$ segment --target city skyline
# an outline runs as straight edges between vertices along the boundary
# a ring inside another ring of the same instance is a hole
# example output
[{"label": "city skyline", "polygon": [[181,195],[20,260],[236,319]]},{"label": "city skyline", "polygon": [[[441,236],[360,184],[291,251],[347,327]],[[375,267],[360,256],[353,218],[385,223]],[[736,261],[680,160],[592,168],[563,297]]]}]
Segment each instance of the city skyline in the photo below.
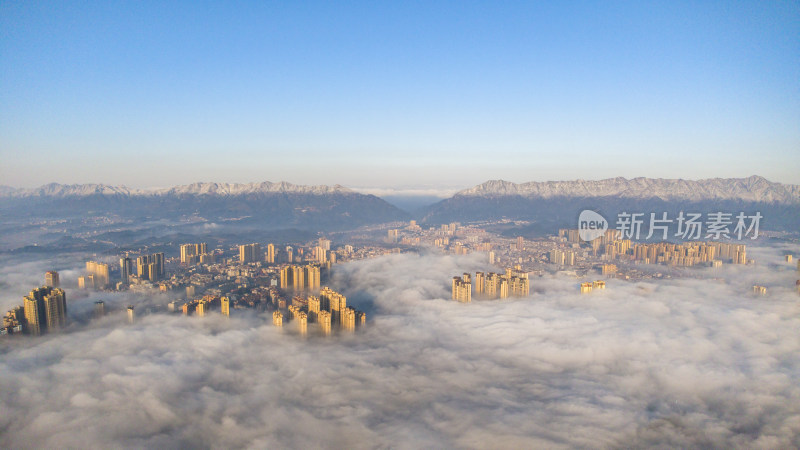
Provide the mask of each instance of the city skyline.
[{"label": "city skyline", "polygon": [[[490,179],[529,181],[623,177],[701,178],[761,175],[776,182],[800,184],[800,129],[800,51],[795,44],[800,28],[800,7],[795,3],[626,4],[542,5],[525,4],[341,5],[178,4],[3,4],[0,25],[6,31],[0,45],[0,148],[2,184],[30,187],[50,182],[123,184],[133,187],[185,184],[201,180],[239,182],[286,179],[299,184],[338,184],[381,188],[415,185],[468,186]],[[63,169],[55,173],[36,170],[43,161]]]}]

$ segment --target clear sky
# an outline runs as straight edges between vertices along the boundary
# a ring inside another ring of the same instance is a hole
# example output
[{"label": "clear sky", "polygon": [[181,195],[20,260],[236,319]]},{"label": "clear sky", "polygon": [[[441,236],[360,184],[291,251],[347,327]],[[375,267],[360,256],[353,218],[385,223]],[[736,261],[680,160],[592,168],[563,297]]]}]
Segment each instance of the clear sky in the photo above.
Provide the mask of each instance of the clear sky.
[{"label": "clear sky", "polygon": [[431,1],[310,2],[158,1],[46,2],[0,1],[0,184],[27,188],[50,182],[123,184],[133,187],[164,186],[201,181],[245,182],[261,180],[376,187],[469,186],[492,178],[516,181],[643,176],[677,178],[741,177],[758,174],[775,181],[800,184],[800,1],[643,2]]}]

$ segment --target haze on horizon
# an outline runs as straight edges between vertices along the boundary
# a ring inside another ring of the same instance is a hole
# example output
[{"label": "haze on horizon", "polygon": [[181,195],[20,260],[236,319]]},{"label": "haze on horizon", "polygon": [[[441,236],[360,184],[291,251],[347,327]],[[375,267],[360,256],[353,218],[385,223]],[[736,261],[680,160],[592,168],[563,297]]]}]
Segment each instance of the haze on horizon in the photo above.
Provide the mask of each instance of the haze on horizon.
[{"label": "haze on horizon", "polygon": [[735,3],[589,4],[472,3],[398,4],[198,4],[193,2],[147,3],[2,3],[0,11],[0,184],[31,188],[51,182],[123,184],[133,188],[180,185],[200,181],[241,182],[283,180],[298,184],[337,184],[366,187],[465,188],[488,180],[531,181],[648,177],[696,179],[761,175],[774,182],[800,184],[800,5],[796,2]]}]

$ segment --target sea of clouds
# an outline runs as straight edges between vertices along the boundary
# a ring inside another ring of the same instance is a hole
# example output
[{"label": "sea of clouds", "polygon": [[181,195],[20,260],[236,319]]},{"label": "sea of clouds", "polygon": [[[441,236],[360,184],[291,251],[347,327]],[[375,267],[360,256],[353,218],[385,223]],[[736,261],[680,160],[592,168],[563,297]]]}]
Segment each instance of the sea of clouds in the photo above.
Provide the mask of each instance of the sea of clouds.
[{"label": "sea of clouds", "polygon": [[[466,271],[486,270],[485,256],[395,255],[337,266],[331,285],[348,296],[348,303],[368,311],[368,326],[363,331],[329,337],[299,336],[291,323],[281,329],[273,326],[269,315],[237,310],[229,320],[215,313],[203,318],[162,314],[142,315],[134,325],[125,325],[124,304],[150,301],[130,294],[101,293],[68,299],[73,322],[65,333],[0,340],[0,448],[128,447],[427,448],[635,447],[800,447],[800,297],[793,287],[798,275],[795,265],[781,262],[781,254],[788,250],[800,255],[798,247],[749,250],[757,266],[699,269],[693,273],[716,278],[631,282],[609,280],[606,291],[578,294],[578,279],[561,276],[532,277],[532,295],[523,299],[476,300],[466,305],[449,300],[450,277]],[[40,281],[46,262],[13,265],[3,260],[0,275],[7,292],[28,291],[19,284]],[[99,320],[85,321],[96,299],[102,298],[114,312]],[[768,297],[752,296],[752,284],[768,285]],[[21,301],[3,296],[3,307]]]}]

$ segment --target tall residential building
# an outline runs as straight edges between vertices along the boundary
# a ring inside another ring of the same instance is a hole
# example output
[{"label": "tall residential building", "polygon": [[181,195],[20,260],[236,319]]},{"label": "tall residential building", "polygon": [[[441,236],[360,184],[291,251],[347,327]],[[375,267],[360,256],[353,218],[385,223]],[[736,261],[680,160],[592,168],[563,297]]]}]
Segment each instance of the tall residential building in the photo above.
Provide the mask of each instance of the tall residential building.
[{"label": "tall residential building", "polygon": [[324,310],[319,312],[318,321],[320,325],[321,330],[324,335],[328,335],[331,333],[332,323],[332,317],[330,312]]},{"label": "tall residential building", "polygon": [[306,313],[302,311],[298,311],[295,318],[297,321],[300,334],[305,335],[307,332],[307,324],[308,322]]},{"label": "tall residential building", "polygon": [[97,261],[87,261],[86,264],[86,269],[89,274],[93,275],[94,283],[94,287],[99,289],[104,288],[109,285],[109,268],[108,264],[96,262]]},{"label": "tall residential building", "polygon": [[733,263],[736,264],[741,264],[743,265],[747,263],[746,254],[746,250],[742,244],[741,248],[737,249],[736,252]]},{"label": "tall residential building", "polygon": [[54,271],[49,271],[45,273],[45,286],[53,287],[56,288],[60,287],[60,283],[59,276],[58,272]]},{"label": "tall residential building", "polygon": [[302,289],[306,286],[305,279],[305,269],[301,266],[292,266],[292,285],[294,289]]},{"label": "tall residential building", "polygon": [[293,280],[293,266],[285,266],[280,269],[279,275],[280,273],[280,289],[288,289],[292,286]]},{"label": "tall residential building", "polygon": [[189,263],[195,254],[195,244],[182,244],[180,247],[180,259],[181,263]]},{"label": "tall residential building", "polygon": [[95,289],[95,282],[94,275],[86,275],[78,277],[78,287],[81,289]]},{"label": "tall residential building", "polygon": [[314,260],[322,264],[324,264],[327,260],[327,250],[320,246],[318,246],[314,248]]},{"label": "tall residential building", "polygon": [[[515,269],[507,268],[506,273],[502,275],[492,272],[485,274],[482,272],[476,272],[476,292],[480,293],[491,298],[506,298],[510,296],[521,297],[528,296],[530,291],[530,285],[528,273],[519,271],[519,265]],[[468,274],[461,278],[462,281],[469,281]],[[453,283],[456,284],[456,278]]]},{"label": "tall residential building", "polygon": [[527,274],[518,275],[512,276],[508,279],[509,285],[510,295],[516,297],[525,297],[529,295],[529,280]]},{"label": "tall residential building", "polygon": [[497,297],[498,295],[500,284],[500,276],[494,272],[490,272],[486,275],[485,282],[485,287],[484,292],[487,296],[492,297]]},{"label": "tall residential building", "polygon": [[105,305],[103,301],[95,301],[94,304],[93,317],[96,318],[100,318],[104,316],[105,314]]},{"label": "tall residential building", "polygon": [[476,286],[475,284],[476,289],[475,290],[477,294],[481,294],[485,293],[485,276],[483,272],[476,272]]},{"label": "tall residential building", "polygon": [[23,304],[25,320],[25,330],[28,334],[37,335],[41,335],[44,331],[46,326],[44,322],[45,313],[44,308],[43,301],[31,296],[27,296],[23,298]]},{"label": "tall residential building", "polygon": [[130,305],[127,308],[127,320],[129,324],[134,324],[136,319],[134,306]]},{"label": "tall residential building", "polygon": [[23,298],[23,306],[27,332],[34,335],[39,335],[49,330],[57,329],[66,325],[66,319],[67,309],[65,292],[62,289],[45,286],[40,288],[32,290],[29,294]]},{"label": "tall residential building", "polygon": [[471,302],[471,290],[472,286],[469,274],[465,274],[461,277],[453,277],[452,286],[452,299],[457,301],[466,303]]},{"label": "tall residential building", "polygon": [[282,326],[283,324],[283,315],[279,310],[278,312],[277,310],[273,312],[273,324],[276,326]]},{"label": "tall residential building", "polygon": [[315,265],[308,265],[305,269],[305,276],[306,284],[309,289],[316,289],[320,287],[320,267]]},{"label": "tall residential building", "polygon": [[318,289],[320,286],[320,268],[318,265],[310,264],[305,266],[291,265],[282,267],[279,272],[279,285],[281,289],[287,289],[291,288],[296,290],[309,289]]},{"label": "tall residential building", "polygon": [[342,329],[350,331],[354,331],[356,326],[356,311],[351,307],[346,307],[341,313],[341,325]]},{"label": "tall residential building", "polygon": [[248,263],[259,262],[263,260],[263,256],[260,244],[254,243],[251,244],[239,245],[239,256],[240,262],[244,264]]},{"label": "tall residential building", "polygon": [[120,266],[121,282],[124,284],[130,284],[130,276],[132,275],[133,265],[131,258],[127,257],[120,257]]},{"label": "tall residential building", "polygon": [[287,307],[287,312],[285,316],[284,317],[287,321],[290,320],[294,319],[296,316],[301,310],[297,305],[293,304],[292,304]]},{"label": "tall residential building", "polygon": [[226,296],[222,296],[220,300],[221,310],[221,314],[226,316],[230,316],[230,298]]},{"label": "tall residential building", "polygon": [[193,265],[202,262],[203,256],[208,256],[207,243],[200,243],[196,244],[184,244],[180,246],[180,259],[182,264]]},{"label": "tall residential building", "polygon": [[272,264],[276,262],[275,256],[276,258],[275,247],[271,242],[267,246],[266,258],[266,262]]},{"label": "tall residential building", "polygon": [[43,297],[47,327],[48,330],[52,330],[66,326],[66,301],[64,291],[58,288],[55,288],[48,294]]},{"label": "tall residential building", "polygon": [[158,267],[155,263],[151,263],[147,265],[147,279],[152,281],[156,281],[160,279],[159,274]]},{"label": "tall residential building", "polygon": [[207,301],[201,299],[197,304],[195,308],[195,314],[200,317],[201,317],[205,316],[209,309],[209,305]]},{"label": "tall residential building", "polygon": [[366,313],[357,310],[355,319],[357,327],[361,327],[365,325],[366,323]]},{"label": "tall residential building", "polygon": [[338,326],[341,322],[341,311],[346,308],[346,297],[328,287],[323,287],[320,293],[321,308],[331,313],[331,324]]},{"label": "tall residential building", "polygon": [[549,260],[552,264],[572,266],[575,265],[576,255],[574,251],[569,250],[565,251],[560,249],[554,249],[549,252]]},{"label": "tall residential building", "polygon": [[152,281],[157,281],[165,277],[165,261],[164,252],[155,253],[155,254],[139,256],[136,261],[137,269],[137,273],[140,279]]},{"label": "tall residential building", "polygon": [[321,303],[319,298],[315,296],[308,296],[308,321],[313,323],[317,321],[318,316],[321,310]]},{"label": "tall residential building", "polygon": [[509,296],[509,281],[508,279],[504,277],[500,277],[499,288],[499,298],[503,299],[504,298],[508,298]]},{"label": "tall residential building", "polygon": [[325,238],[319,238],[318,243],[318,245],[322,248],[327,251],[330,251],[331,247],[331,241]]},{"label": "tall residential building", "polygon": [[294,258],[293,249],[290,245],[285,248],[286,252],[287,256],[286,255],[287,260],[286,262],[290,263],[290,264],[294,262]]}]

